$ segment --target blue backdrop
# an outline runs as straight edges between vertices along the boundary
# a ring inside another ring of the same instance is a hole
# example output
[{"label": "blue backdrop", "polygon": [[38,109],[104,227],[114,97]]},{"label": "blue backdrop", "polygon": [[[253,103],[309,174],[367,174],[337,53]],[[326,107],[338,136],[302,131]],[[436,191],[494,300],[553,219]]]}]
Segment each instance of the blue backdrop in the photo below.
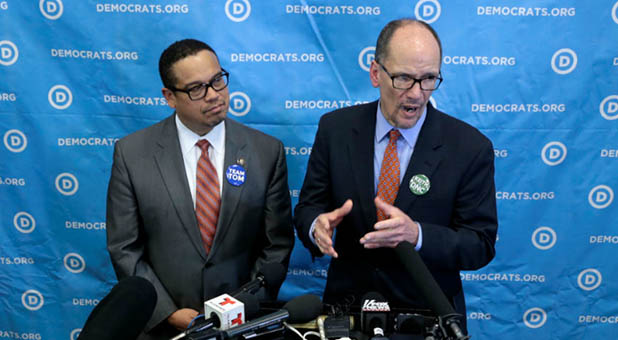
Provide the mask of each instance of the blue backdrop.
[{"label": "blue backdrop", "polygon": [[[332,109],[375,100],[380,93],[370,85],[368,71],[378,32],[389,21],[406,15],[431,23],[441,36],[444,48],[442,73],[446,81],[431,99],[437,107],[477,127],[495,143],[497,196],[500,225],[496,259],[482,270],[462,273],[467,298],[469,327],[474,339],[520,339],[526,337],[545,339],[615,338],[618,331],[618,286],[618,268],[613,259],[618,253],[617,209],[618,171],[618,2],[614,0],[585,1],[563,0],[483,0],[459,2],[440,0],[283,0],[273,1],[239,0],[201,1],[0,0],[0,265],[0,339],[75,339],[89,313],[116,281],[105,246],[105,199],[115,140],[160,120],[172,113],[161,94],[157,66],[160,52],[175,40],[191,37],[206,41],[218,51],[222,66],[230,72],[231,117],[281,139],[285,144],[289,169],[290,196],[296,204],[319,117]],[[305,292],[322,293],[329,259],[311,262],[308,252],[297,243],[280,298],[287,299]]]}]

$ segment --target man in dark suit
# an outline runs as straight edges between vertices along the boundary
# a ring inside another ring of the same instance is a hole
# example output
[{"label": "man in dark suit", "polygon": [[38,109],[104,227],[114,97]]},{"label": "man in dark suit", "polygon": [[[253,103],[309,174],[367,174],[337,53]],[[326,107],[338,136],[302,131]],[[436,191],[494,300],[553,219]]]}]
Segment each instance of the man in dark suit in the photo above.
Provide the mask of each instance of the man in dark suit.
[{"label": "man in dark suit", "polygon": [[220,65],[214,50],[203,42],[189,39],[175,42],[162,53],[159,63],[159,71],[164,85],[162,92],[175,113],[157,124],[136,132],[118,141],[115,148],[107,202],[107,224],[108,248],[118,279],[134,275],[144,277],[154,285],[158,298],[155,310],[145,329],[144,339],[168,339],[187,327],[191,320],[202,310],[204,301],[224,293],[229,293],[253,279],[265,263],[280,263],[287,267],[294,240],[285,155],[282,143],[274,138],[240,124],[226,117],[229,105],[228,74]]},{"label": "man in dark suit", "polygon": [[[435,109],[429,102],[430,94],[441,84],[441,44],[435,31],[425,23],[409,19],[392,21],[382,31],[378,39],[375,58],[370,67],[370,82],[381,91],[379,101],[338,110],[324,115],[320,120],[299,201],[295,209],[295,223],[299,237],[314,256],[332,255],[323,301],[333,303],[348,295],[356,296],[356,304],[365,292],[378,291],[397,307],[425,307],[393,250],[403,240],[413,245],[459,314],[465,315],[465,304],[459,271],[482,268],[494,257],[497,228],[493,156],[493,147],[490,141],[475,128]],[[336,228],[336,238],[332,240]]]}]

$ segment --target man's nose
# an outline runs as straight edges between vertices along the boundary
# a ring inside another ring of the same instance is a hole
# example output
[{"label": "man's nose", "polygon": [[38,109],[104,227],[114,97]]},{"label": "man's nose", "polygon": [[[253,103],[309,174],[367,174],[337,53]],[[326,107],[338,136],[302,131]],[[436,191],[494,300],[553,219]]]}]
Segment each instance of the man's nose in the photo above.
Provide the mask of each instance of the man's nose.
[{"label": "man's nose", "polygon": [[405,91],[405,95],[409,97],[415,98],[419,98],[423,93],[424,92],[421,88],[420,82],[416,81],[411,88]]},{"label": "man's nose", "polygon": [[220,92],[216,91],[211,87],[209,87],[205,96],[203,99],[207,102],[213,101],[214,100],[218,98],[220,94],[218,93]]}]

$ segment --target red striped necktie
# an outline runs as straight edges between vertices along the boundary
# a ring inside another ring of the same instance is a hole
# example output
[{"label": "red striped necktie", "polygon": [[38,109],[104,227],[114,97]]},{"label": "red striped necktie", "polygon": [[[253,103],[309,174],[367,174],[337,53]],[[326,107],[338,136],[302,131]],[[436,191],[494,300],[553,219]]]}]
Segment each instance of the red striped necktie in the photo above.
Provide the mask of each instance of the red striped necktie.
[{"label": "red striped necktie", "polygon": [[198,161],[196,175],[196,214],[198,225],[203,242],[204,247],[207,253],[209,253],[214,239],[219,213],[220,205],[219,184],[216,170],[208,157],[208,148],[211,144],[206,140],[199,140],[196,144],[202,151],[201,155]]}]

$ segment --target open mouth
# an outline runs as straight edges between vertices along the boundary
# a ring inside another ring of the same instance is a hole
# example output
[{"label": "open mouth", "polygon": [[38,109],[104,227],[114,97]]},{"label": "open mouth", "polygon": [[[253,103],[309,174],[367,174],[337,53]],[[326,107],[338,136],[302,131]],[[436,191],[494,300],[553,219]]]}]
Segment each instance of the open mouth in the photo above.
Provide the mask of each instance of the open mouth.
[{"label": "open mouth", "polygon": [[407,105],[403,105],[402,108],[402,110],[410,114],[414,114],[418,111],[419,107],[417,106]]}]

